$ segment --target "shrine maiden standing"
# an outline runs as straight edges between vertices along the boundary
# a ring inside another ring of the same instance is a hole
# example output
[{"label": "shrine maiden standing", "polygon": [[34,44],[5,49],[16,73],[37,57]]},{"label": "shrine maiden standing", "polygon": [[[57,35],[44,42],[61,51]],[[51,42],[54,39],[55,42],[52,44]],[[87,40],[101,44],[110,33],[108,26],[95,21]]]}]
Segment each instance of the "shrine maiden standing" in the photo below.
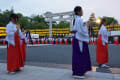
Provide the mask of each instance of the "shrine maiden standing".
[{"label": "shrine maiden standing", "polygon": [[78,7],[75,7],[74,12],[76,16],[75,15],[74,26],[74,34],[75,32],[73,39],[73,51],[72,64],[73,78],[85,78],[84,76],[86,72],[91,70],[91,64],[89,52],[88,46],[89,40],[89,38],[87,26],[88,26],[90,25],[85,26],[85,24],[84,24],[82,19],[81,18],[81,17],[83,14],[82,8],[80,6],[76,6]]},{"label": "shrine maiden standing", "polygon": [[[104,19],[103,18],[99,27],[100,31],[99,29],[99,33],[97,41],[97,49],[96,47],[97,51],[96,49],[97,53],[97,58],[96,56],[97,60],[96,58],[98,65],[99,63],[99,67],[107,68],[111,67],[105,64],[108,63],[108,38],[110,34],[107,30],[106,26],[105,28],[106,24],[106,20]],[[112,25],[111,24],[111,26],[112,26]],[[111,29],[110,28],[110,30],[111,30]]]},{"label": "shrine maiden standing", "polygon": [[21,41],[22,53],[24,61],[26,60],[26,50],[27,38],[25,36],[25,32],[23,27],[21,27]]},{"label": "shrine maiden standing", "polygon": [[10,17],[10,22],[7,24],[6,29],[7,36],[6,37],[6,41],[8,42],[7,47],[7,69],[8,73],[14,73],[21,70],[19,69],[22,67],[24,67],[24,60],[22,56],[22,48],[20,44],[20,40],[21,36],[20,38],[21,34],[20,25],[17,25],[18,20],[18,16],[15,14],[11,14]]}]

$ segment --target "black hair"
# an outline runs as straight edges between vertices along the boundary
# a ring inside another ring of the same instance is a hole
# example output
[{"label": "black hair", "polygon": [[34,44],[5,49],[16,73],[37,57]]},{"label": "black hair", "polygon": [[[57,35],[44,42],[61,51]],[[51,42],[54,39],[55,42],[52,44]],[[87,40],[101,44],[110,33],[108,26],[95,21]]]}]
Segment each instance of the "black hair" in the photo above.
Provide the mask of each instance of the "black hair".
[{"label": "black hair", "polygon": [[102,24],[104,24],[105,21],[106,23],[106,19],[103,18],[99,26],[99,30],[101,28]]},{"label": "black hair", "polygon": [[73,21],[73,25],[75,25],[75,18]]},{"label": "black hair", "polygon": [[17,19],[18,21],[18,16],[17,15],[13,13],[13,15],[12,13],[9,18],[10,22],[12,17],[15,21]]},{"label": "black hair", "polygon": [[24,29],[23,25],[22,27],[21,25],[21,30]]},{"label": "black hair", "polygon": [[[74,9],[75,16],[76,15],[78,15],[78,11],[81,11],[82,9],[82,7],[80,6],[76,6]],[[73,21],[73,26],[75,23],[75,18]]]},{"label": "black hair", "polygon": [[75,16],[76,15],[78,15],[78,11],[81,11],[82,9],[82,7],[80,6],[76,6],[74,9]]}]

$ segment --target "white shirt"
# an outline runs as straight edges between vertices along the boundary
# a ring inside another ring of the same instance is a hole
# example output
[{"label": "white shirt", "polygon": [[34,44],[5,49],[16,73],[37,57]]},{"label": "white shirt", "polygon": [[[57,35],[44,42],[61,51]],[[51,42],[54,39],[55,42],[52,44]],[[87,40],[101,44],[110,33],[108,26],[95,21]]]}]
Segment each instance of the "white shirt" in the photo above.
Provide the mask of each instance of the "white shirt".
[{"label": "white shirt", "polygon": [[105,26],[103,25],[102,25],[99,31],[99,35],[103,36],[102,37],[102,42],[104,46],[106,42],[107,44],[108,42],[108,38],[110,34],[107,30]]},{"label": "white shirt", "polygon": [[5,39],[8,43],[9,45],[9,43],[15,46],[14,37],[15,32],[17,31],[16,24],[15,24],[11,22],[9,22],[6,27],[6,31],[7,35]]},{"label": "white shirt", "polygon": [[85,26],[83,21],[80,16],[76,16],[75,21],[74,27],[74,31],[76,31],[75,35],[76,39],[80,42],[78,42],[79,44],[80,50],[82,53],[83,49],[83,41],[89,43],[89,39],[88,30],[86,26]]},{"label": "white shirt", "polygon": [[[8,45],[11,44],[14,46],[15,46],[15,41],[14,37],[16,30],[17,32],[16,24],[14,24],[14,23],[10,21],[7,25],[6,27],[6,31],[7,35],[5,39],[8,43]],[[19,28],[19,34],[20,38],[22,38],[21,34],[21,30]]]},{"label": "white shirt", "polygon": [[80,16],[76,16],[75,21],[74,30],[77,31],[75,35],[76,36],[76,40],[77,38],[78,40],[83,42],[84,41],[88,43],[89,43],[89,39],[88,30],[86,26],[84,25],[83,21]]},{"label": "white shirt", "polygon": [[21,40],[20,39],[21,45],[24,38],[25,42],[26,44],[27,42],[27,36],[26,38],[23,31],[22,33],[20,29],[20,33],[21,32],[19,35]]}]

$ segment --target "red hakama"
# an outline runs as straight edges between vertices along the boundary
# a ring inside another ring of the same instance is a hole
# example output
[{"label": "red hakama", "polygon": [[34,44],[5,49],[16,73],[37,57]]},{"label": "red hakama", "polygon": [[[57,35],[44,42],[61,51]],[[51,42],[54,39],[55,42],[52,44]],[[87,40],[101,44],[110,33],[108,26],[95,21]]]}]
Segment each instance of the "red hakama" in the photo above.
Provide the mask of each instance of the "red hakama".
[{"label": "red hakama", "polygon": [[23,50],[22,55],[25,62],[26,59],[26,49],[25,40],[22,40],[22,52]]},{"label": "red hakama", "polygon": [[108,63],[108,44],[106,42],[104,47],[104,44],[103,46],[102,39],[102,35],[99,35],[98,39],[97,40],[97,63],[99,64],[103,64]]},{"label": "red hakama", "polygon": [[20,67],[24,67],[24,60],[22,56],[22,49],[20,45],[20,39],[18,34],[15,34],[14,36],[15,42],[15,46],[13,46],[13,45],[9,43],[9,47],[7,44],[7,70],[9,71],[13,71],[17,69],[20,69]]}]

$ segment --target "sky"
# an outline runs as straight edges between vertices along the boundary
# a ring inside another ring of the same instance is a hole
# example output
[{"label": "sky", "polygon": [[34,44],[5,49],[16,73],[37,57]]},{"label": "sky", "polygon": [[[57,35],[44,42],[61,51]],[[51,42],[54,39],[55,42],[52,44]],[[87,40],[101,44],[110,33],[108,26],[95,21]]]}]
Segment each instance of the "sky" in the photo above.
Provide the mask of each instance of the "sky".
[{"label": "sky", "polygon": [[62,12],[73,11],[74,7],[77,6],[81,6],[83,9],[84,13],[83,18],[84,20],[88,20],[91,14],[91,13],[95,13],[95,16],[98,17],[106,16],[115,17],[118,21],[120,24],[120,0],[0,0],[0,9],[3,11],[7,9],[9,9],[10,10],[13,5],[13,7],[15,12],[18,13],[18,12],[23,14],[25,16],[30,16],[34,14],[37,15],[39,14],[40,15],[48,11],[52,12],[53,13],[58,13]]}]

